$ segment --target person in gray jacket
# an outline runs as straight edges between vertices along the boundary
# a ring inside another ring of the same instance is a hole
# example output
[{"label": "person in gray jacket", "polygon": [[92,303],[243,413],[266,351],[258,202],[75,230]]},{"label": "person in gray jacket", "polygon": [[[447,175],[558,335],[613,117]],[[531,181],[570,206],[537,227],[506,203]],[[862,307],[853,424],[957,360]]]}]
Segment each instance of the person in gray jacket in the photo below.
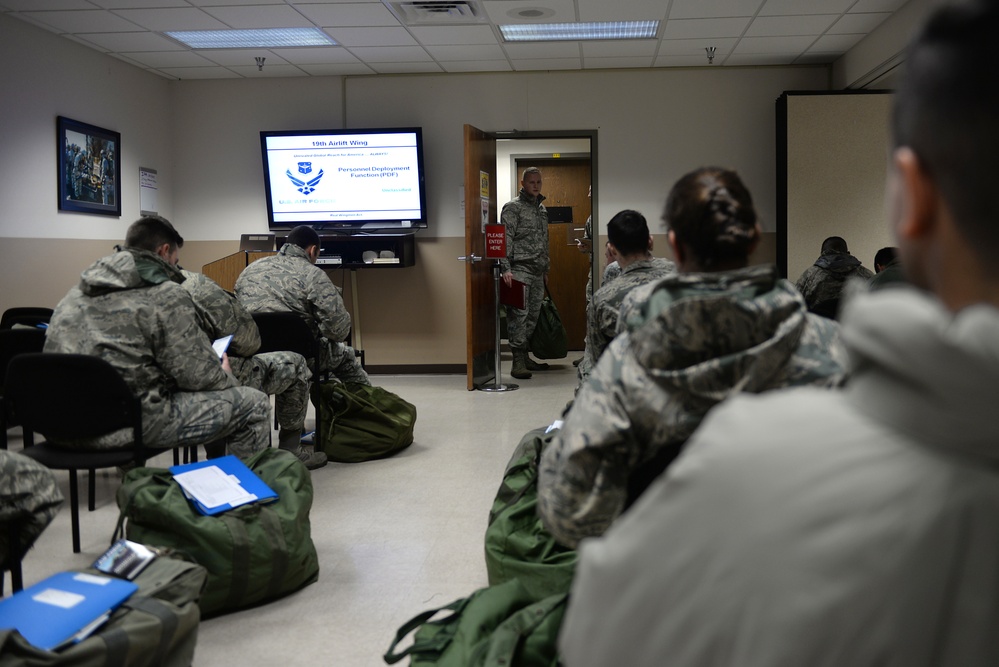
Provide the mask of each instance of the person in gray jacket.
[{"label": "person in gray jacket", "polygon": [[999,382],[999,223],[999,202],[994,193],[994,164],[999,151],[999,92],[987,84],[999,66],[992,40],[999,31],[999,3],[983,0],[944,4],[933,13],[908,50],[894,101],[887,213],[910,285],[858,295],[845,303],[841,330],[851,358],[851,376],[842,390],[798,389],[734,398],[712,411],[676,462],[603,537],[584,541],[559,641],[564,665],[799,667],[820,666],[990,667],[999,663],[999,569],[999,423],[995,418],[995,389]]},{"label": "person in gray jacket", "polygon": [[731,396],[803,384],[832,385],[840,379],[846,360],[835,322],[807,313],[802,297],[787,280],[780,279],[773,265],[748,267],[749,256],[761,236],[751,196],[736,172],[709,166],[683,176],[668,195],[664,217],[679,272],[630,290],[625,302],[643,294],[642,303],[622,308],[624,331],[608,346],[565,418],[562,428],[545,450],[539,467],[538,512],[546,528],[564,545],[572,547],[582,538],[602,534],[646,483],[644,478],[668,464],[710,408]]}]

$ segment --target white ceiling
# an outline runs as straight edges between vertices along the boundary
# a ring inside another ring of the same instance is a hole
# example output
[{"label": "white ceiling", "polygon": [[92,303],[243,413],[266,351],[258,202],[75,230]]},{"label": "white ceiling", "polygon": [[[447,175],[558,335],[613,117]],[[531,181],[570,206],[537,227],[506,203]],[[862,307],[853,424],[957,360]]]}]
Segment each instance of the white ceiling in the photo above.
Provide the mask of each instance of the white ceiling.
[{"label": "white ceiling", "polygon": [[[0,0],[1,11],[170,79],[197,79],[442,72],[465,72],[716,66],[814,64],[834,61],[905,4],[906,0],[458,0],[455,4],[468,6],[428,19],[416,18],[409,0]],[[193,50],[163,35],[164,31],[318,26],[335,39],[340,46],[274,49]],[[659,38],[633,41],[504,43],[496,26],[509,23],[639,20],[661,20]],[[704,48],[716,47],[714,65],[709,65]],[[265,57],[262,71],[256,66],[256,57]]]}]

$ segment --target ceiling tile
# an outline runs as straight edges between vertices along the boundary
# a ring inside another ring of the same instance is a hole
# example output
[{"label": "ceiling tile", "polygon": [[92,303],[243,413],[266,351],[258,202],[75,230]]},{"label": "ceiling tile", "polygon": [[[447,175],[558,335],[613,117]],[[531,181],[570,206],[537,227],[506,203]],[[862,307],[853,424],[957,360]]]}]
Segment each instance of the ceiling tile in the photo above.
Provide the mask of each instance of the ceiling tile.
[{"label": "ceiling tile", "polygon": [[542,58],[538,59],[529,59],[513,60],[514,70],[519,71],[556,70],[574,70],[581,69],[581,63],[579,58]]},{"label": "ceiling tile", "polygon": [[[482,3],[490,19],[497,25],[507,24],[558,22],[576,22],[577,18],[573,0],[487,0]],[[531,11],[538,10],[543,14],[524,18],[518,12],[525,10]]]},{"label": "ceiling tile", "polygon": [[839,53],[843,53],[851,48],[861,40],[865,36],[862,34],[855,34],[851,35],[826,35],[818,38],[814,44],[809,47],[808,51],[830,53],[834,52]]},{"label": "ceiling tile", "polygon": [[409,29],[413,36],[421,43],[425,45],[476,45],[497,44],[498,40],[491,26],[485,25],[475,25],[473,26],[414,26]]},{"label": "ceiling tile", "polygon": [[669,19],[719,17],[753,17],[762,5],[764,0],[674,0],[670,8]]},{"label": "ceiling tile", "polygon": [[416,62],[402,61],[404,62],[386,63],[377,63],[371,66],[378,73],[385,74],[408,73],[436,73],[444,71],[438,64],[431,62]]},{"label": "ceiling tile", "polygon": [[579,11],[579,21],[588,22],[651,20],[665,20],[668,3],[659,0],[629,0],[625,2],[609,2],[605,0],[577,0]]},{"label": "ceiling tile", "polygon": [[710,65],[705,56],[664,55],[657,58],[655,62],[655,67],[677,67],[700,66],[719,66],[719,59],[715,58],[715,65]]},{"label": "ceiling tile", "polygon": [[[90,0],[91,4],[106,9],[139,8],[189,7],[192,4],[198,3],[190,3],[186,0]],[[269,2],[274,2],[274,0],[266,0]]]},{"label": "ceiling tile", "polygon": [[91,33],[84,36],[85,41],[93,43],[100,47],[111,51],[122,52],[160,51],[179,50],[186,50],[185,46],[154,33],[148,32],[121,32],[117,33]]},{"label": "ceiling tile", "polygon": [[583,63],[586,68],[614,69],[637,68],[648,68],[652,66],[653,61],[653,57],[584,57]]},{"label": "ceiling tile", "polygon": [[538,43],[509,43],[504,45],[504,50],[511,59],[568,58],[573,57],[578,58],[580,54],[578,42],[570,42]]},{"label": "ceiling tile", "polygon": [[412,61],[417,62],[425,62],[432,61],[431,56],[420,46],[404,47],[390,47],[358,47],[350,49],[353,54],[365,63],[392,63]]},{"label": "ceiling tile", "polygon": [[356,57],[344,48],[336,47],[321,47],[315,48],[272,49],[273,53],[296,65],[317,64],[344,64],[360,62]]},{"label": "ceiling tile", "polygon": [[767,0],[759,13],[760,16],[768,16],[779,15],[792,16],[814,14],[839,14],[847,11],[856,0]]},{"label": "ceiling tile", "polygon": [[36,11],[59,10],[94,10],[95,4],[82,0],[2,0],[0,4],[4,8],[16,11],[28,11],[32,10]]},{"label": "ceiling tile", "polygon": [[840,16],[823,14],[793,17],[784,16],[758,17],[753,20],[745,34],[747,36],[776,36],[799,35],[822,35]]},{"label": "ceiling tile", "polygon": [[361,63],[342,63],[340,64],[306,64],[298,65],[299,68],[311,76],[338,76],[361,75],[370,75],[376,73],[372,69]]},{"label": "ceiling tile", "polygon": [[737,54],[729,55],[723,63],[727,66],[771,66],[776,64],[785,65],[792,64],[795,58],[795,55],[769,54]]},{"label": "ceiling tile", "polygon": [[312,23],[292,8],[286,5],[269,5],[265,6],[250,6],[210,7],[204,9],[205,12],[216,18],[230,28],[239,29],[257,29],[275,27],[291,28],[308,27],[314,27]]},{"label": "ceiling tile", "polygon": [[843,16],[829,29],[828,34],[867,34],[887,19],[892,14],[888,13],[869,13],[867,14],[847,14]]},{"label": "ceiling tile", "polygon": [[195,53],[216,64],[234,69],[240,66],[251,66],[256,67],[255,57],[264,57],[266,67],[291,64],[271,51],[264,49],[213,49],[211,50],[196,50]]},{"label": "ceiling tile", "polygon": [[81,33],[97,33],[131,31],[135,31],[139,26],[107,11],[99,10],[81,11],[26,12],[23,16],[28,17],[42,24],[62,32]]},{"label": "ceiling tile", "polygon": [[474,61],[497,60],[505,60],[505,56],[501,48],[497,45],[446,45],[442,46],[426,46],[426,50],[438,61],[453,61],[470,60]]},{"label": "ceiling tile", "polygon": [[184,30],[203,30],[226,29],[226,25],[200,9],[190,8],[142,9],[132,10],[115,10],[117,15],[147,29],[162,32]]},{"label": "ceiling tile", "polygon": [[305,73],[300,69],[292,65],[272,65],[266,62],[262,70],[255,65],[249,65],[228,67],[228,69],[237,73],[246,78],[268,78],[291,77],[301,77]]},{"label": "ceiling tile", "polygon": [[185,67],[207,67],[215,64],[191,51],[167,51],[163,52],[150,52],[124,53],[128,57],[149,67],[162,68]]},{"label": "ceiling tile", "polygon": [[443,62],[441,64],[445,71],[451,73],[476,72],[505,72],[512,71],[512,68],[506,60],[498,61],[477,61],[455,62]]},{"label": "ceiling tile", "polygon": [[858,2],[849,9],[850,13],[859,12],[893,12],[901,8],[909,0],[858,0]]},{"label": "ceiling tile", "polygon": [[238,78],[234,72],[222,67],[190,67],[172,68],[160,68],[161,71],[182,80],[218,79],[227,78]]},{"label": "ceiling tile", "polygon": [[648,56],[654,55],[659,42],[655,40],[603,40],[605,41],[581,42],[583,57],[625,57]]},{"label": "ceiling tile", "polygon": [[[235,4],[244,5],[257,5],[276,4],[280,0],[187,0],[188,4],[201,7],[222,6],[230,6]],[[121,1],[126,2],[129,0],[122,0]]]},{"label": "ceiling tile", "polygon": [[712,46],[716,47],[716,60],[726,54],[730,53],[734,48],[738,40],[734,38],[722,38],[707,40],[670,40],[661,42],[658,55],[683,56],[687,55],[706,58],[705,47]]},{"label": "ceiling tile", "polygon": [[379,3],[368,3],[348,2],[333,4],[296,4],[296,9],[318,25],[324,27],[375,26],[400,26],[399,20],[383,5]]},{"label": "ceiling tile", "polygon": [[788,54],[796,55],[808,48],[817,39],[812,36],[788,37],[746,37],[741,39],[735,48],[734,53],[739,54],[771,54],[775,55]]},{"label": "ceiling tile", "polygon": [[671,19],[667,22],[662,35],[663,39],[675,39],[717,37],[737,37],[743,34],[751,19],[747,18],[715,18],[713,19],[687,19],[677,20]]},{"label": "ceiling tile", "polygon": [[350,47],[355,46],[375,47],[388,46],[410,46],[418,44],[404,27],[356,27],[354,28],[326,28],[325,31],[341,45]]}]

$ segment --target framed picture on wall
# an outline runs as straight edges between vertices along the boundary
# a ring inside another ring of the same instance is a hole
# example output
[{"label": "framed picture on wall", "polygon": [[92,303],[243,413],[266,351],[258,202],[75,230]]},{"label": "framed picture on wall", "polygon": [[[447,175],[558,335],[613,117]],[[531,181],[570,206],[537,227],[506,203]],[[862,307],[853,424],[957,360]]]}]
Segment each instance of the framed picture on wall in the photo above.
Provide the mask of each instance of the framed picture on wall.
[{"label": "framed picture on wall", "polygon": [[57,118],[58,182],[59,210],[115,216],[121,216],[120,185],[120,134],[95,126],[60,116]]}]

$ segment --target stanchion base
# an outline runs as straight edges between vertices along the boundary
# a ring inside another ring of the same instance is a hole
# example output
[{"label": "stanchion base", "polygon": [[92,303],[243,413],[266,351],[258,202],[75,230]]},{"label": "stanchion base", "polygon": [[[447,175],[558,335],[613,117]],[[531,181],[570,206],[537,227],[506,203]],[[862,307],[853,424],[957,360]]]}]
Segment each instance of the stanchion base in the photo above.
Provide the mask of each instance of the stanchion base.
[{"label": "stanchion base", "polygon": [[485,385],[475,388],[478,390],[488,392],[500,392],[516,390],[520,387],[516,384],[494,384],[492,385]]}]

